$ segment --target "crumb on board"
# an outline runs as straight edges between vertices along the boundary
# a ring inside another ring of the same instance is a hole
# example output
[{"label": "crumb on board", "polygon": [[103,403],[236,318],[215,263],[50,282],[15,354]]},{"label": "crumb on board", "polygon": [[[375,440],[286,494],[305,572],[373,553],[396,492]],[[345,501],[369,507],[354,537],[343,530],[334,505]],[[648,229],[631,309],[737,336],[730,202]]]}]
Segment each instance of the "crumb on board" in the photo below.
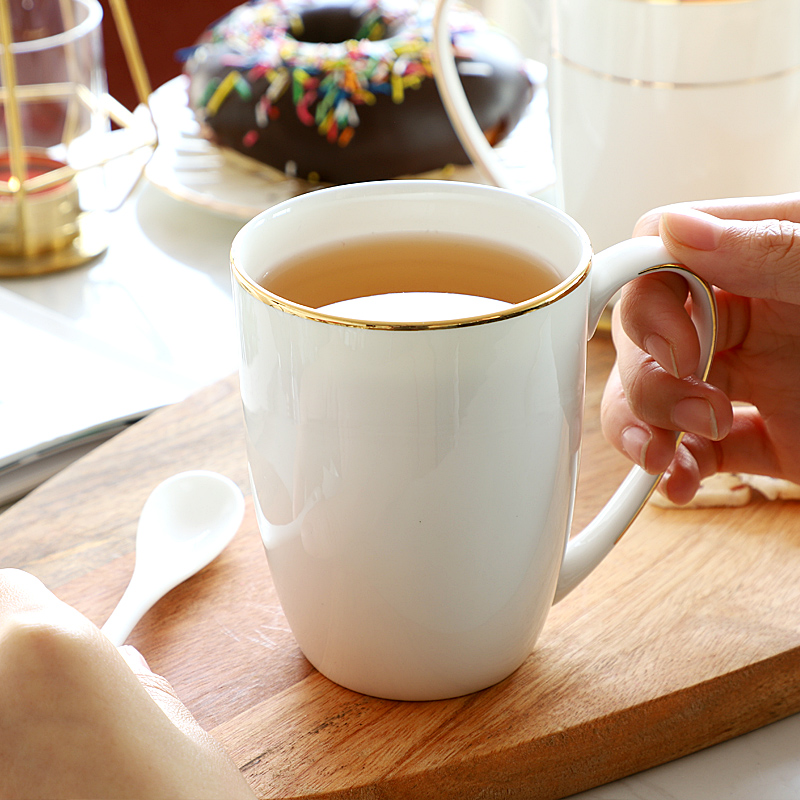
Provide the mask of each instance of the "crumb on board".
[{"label": "crumb on board", "polygon": [[759,496],[769,501],[780,500],[800,500],[800,485],[786,480],[766,476],[741,473],[719,473],[703,480],[700,489],[692,500],[684,505],[676,505],[658,492],[654,493],[650,501],[654,505],[661,508],[683,509],[725,507],[737,507],[747,505]]}]

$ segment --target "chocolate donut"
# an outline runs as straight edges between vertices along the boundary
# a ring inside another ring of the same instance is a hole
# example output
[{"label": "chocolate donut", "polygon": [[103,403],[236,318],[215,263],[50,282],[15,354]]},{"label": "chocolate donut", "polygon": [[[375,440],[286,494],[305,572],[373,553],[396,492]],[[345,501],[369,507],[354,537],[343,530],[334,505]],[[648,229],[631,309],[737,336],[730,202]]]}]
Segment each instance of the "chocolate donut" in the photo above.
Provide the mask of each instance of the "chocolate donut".
[{"label": "chocolate donut", "polygon": [[[254,0],[238,7],[209,27],[196,45],[183,53],[190,82],[189,102],[210,138],[217,144],[234,149],[291,176],[315,181],[343,183],[418,174],[469,161],[444,110],[432,73],[430,48],[432,8],[428,3],[393,5],[386,0]],[[517,48],[477,12],[459,8],[450,14],[452,37],[461,80],[478,122],[492,145],[498,143],[514,128],[532,98],[533,86]]]}]

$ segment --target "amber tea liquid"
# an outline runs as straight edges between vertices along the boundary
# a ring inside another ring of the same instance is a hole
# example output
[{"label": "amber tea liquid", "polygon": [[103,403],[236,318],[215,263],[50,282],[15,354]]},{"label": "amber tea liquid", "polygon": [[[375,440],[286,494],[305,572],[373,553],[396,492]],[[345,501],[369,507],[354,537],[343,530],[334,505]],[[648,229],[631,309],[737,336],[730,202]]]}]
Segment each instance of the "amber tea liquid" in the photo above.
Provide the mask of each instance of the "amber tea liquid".
[{"label": "amber tea liquid", "polygon": [[483,240],[434,233],[426,234],[413,233],[362,237],[310,251],[276,266],[263,276],[260,283],[270,293],[297,304],[355,318],[396,320],[445,319],[479,315],[537,297],[557,285],[561,281],[553,266],[515,250],[500,248]]}]

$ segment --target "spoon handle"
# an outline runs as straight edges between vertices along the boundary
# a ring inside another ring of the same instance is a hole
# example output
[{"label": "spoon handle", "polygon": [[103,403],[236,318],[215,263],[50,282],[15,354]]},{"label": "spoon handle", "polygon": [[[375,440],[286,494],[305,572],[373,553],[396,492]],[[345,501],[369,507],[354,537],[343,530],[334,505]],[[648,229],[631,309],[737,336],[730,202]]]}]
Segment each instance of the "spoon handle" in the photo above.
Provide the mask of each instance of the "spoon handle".
[{"label": "spoon handle", "polygon": [[122,596],[101,630],[112,643],[117,646],[123,645],[136,625],[144,615],[157,601],[163,595],[163,591],[148,591],[148,587],[142,583],[134,569],[131,580]]}]

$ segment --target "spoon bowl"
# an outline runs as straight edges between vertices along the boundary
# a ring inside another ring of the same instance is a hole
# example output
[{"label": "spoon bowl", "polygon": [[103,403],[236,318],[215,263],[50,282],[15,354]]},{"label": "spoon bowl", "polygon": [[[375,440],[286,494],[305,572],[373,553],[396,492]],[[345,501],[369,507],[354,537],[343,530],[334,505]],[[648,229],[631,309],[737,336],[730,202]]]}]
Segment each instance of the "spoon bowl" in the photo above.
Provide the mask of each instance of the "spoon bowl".
[{"label": "spoon bowl", "polygon": [[244,497],[236,484],[226,477],[214,472],[196,470],[176,474],[159,484],[147,499],[141,513],[136,536],[135,565],[130,582],[118,604],[102,628],[103,633],[117,646],[122,645],[143,615],[164,595],[213,561],[229,543],[239,528],[244,514]]}]

